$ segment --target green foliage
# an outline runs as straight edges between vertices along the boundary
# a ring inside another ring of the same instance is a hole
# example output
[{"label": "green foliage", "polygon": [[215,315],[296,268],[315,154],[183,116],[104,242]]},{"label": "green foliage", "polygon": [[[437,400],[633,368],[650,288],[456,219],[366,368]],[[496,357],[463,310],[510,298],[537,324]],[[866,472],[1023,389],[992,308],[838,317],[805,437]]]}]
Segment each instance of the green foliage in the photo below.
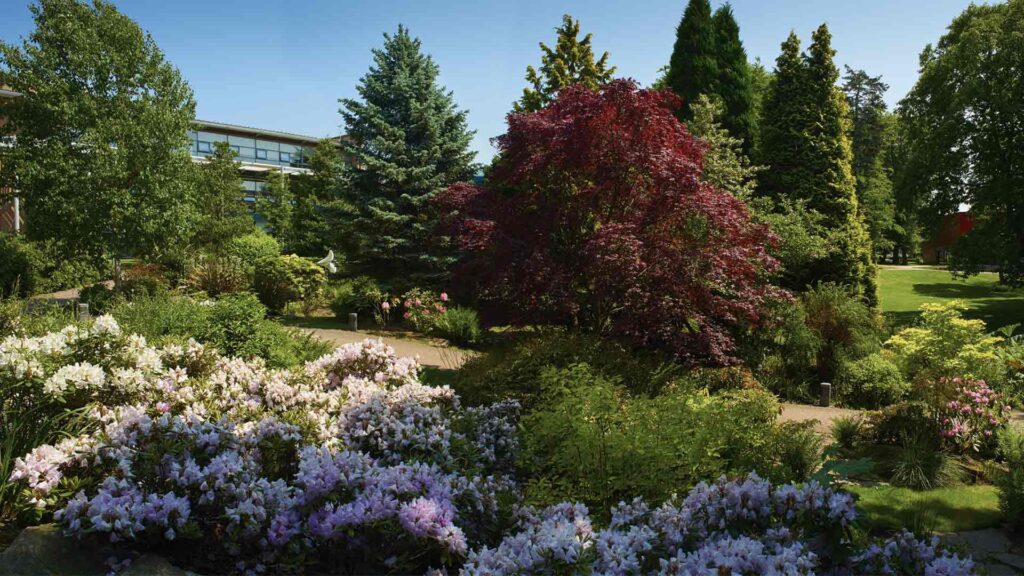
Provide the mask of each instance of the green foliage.
[{"label": "green foliage", "polygon": [[108,309],[115,297],[115,292],[104,283],[98,283],[81,289],[79,295],[79,302],[88,304],[90,313],[94,315],[105,313]]},{"label": "green foliage", "polygon": [[962,313],[967,307],[962,301],[955,300],[940,304],[922,304],[921,309],[921,320],[918,326],[903,329],[890,338],[885,345],[908,380],[917,384],[935,381],[942,377],[980,379],[997,386],[1004,378],[1005,373],[999,360],[996,347],[1002,338],[988,335],[983,321],[963,319]]},{"label": "green foliage", "polygon": [[514,344],[495,348],[488,353],[468,360],[457,373],[452,384],[463,400],[472,405],[485,404],[509,398],[517,398],[525,408],[531,408],[541,400],[537,384],[542,372],[549,367],[562,368],[579,363],[587,363],[596,374],[621,381],[631,392],[641,394],[655,394],[686,374],[684,367],[656,353],[628,350],[618,343],[589,334],[550,330],[534,335],[526,335]]},{"label": "green foliage", "polygon": [[343,222],[357,212],[341,195],[346,187],[344,165],[337,141],[330,139],[322,139],[308,159],[309,172],[293,176],[290,185],[293,201],[291,233],[285,243],[288,250],[300,255],[322,257],[327,250],[346,245],[342,238],[335,237],[335,232],[344,232]]},{"label": "green foliage", "polygon": [[281,254],[281,247],[278,241],[272,236],[264,232],[257,230],[248,234],[232,238],[227,247],[227,254],[239,260],[243,267],[254,270],[256,262],[266,258],[275,257]]},{"label": "green foliage", "polygon": [[107,259],[125,254],[157,254],[166,246],[181,242],[187,235],[194,207],[189,176],[192,169],[186,134],[194,117],[194,96],[178,71],[167,62],[152,38],[106,1],[42,0],[31,7],[36,27],[21,46],[0,42],[0,68],[4,69],[3,85],[23,95],[0,104],[0,116],[8,117],[0,136],[18,135],[13,145],[0,151],[0,187],[16,188],[31,222],[26,231],[30,238],[52,240],[66,257],[84,258],[99,266]]},{"label": "green foliage", "polygon": [[719,78],[719,66],[716,50],[716,31],[709,0],[689,0],[677,30],[675,43],[670,61],[667,77],[668,87],[683,100],[677,114],[681,120],[687,121],[693,118],[692,106],[701,94],[715,94]]},{"label": "green foliage", "polygon": [[715,11],[713,18],[715,33],[718,78],[716,85],[716,93],[723,103],[725,111],[723,123],[728,132],[739,140],[744,154],[750,154],[757,129],[757,118],[754,108],[754,88],[747,56],[739,36],[739,28],[729,4],[724,4]]},{"label": "green foliage", "polygon": [[371,278],[366,275],[344,280],[334,288],[330,308],[337,318],[346,320],[349,313],[369,314],[376,315],[382,302],[388,299],[388,294]]},{"label": "green foliage", "polygon": [[190,267],[186,283],[191,290],[203,292],[212,297],[238,292],[248,289],[251,283],[249,270],[243,260],[235,256],[210,254],[202,257]]},{"label": "green foliage", "polygon": [[838,388],[837,393],[845,405],[856,408],[878,408],[896,403],[905,399],[910,392],[911,386],[904,378],[898,366],[881,354],[876,353],[857,360],[850,361],[843,364],[837,377]]},{"label": "green foliage", "polygon": [[908,131],[906,181],[925,212],[924,216],[933,221],[957,210],[961,204],[970,204],[974,228],[954,246],[950,267],[966,274],[975,274],[989,264],[998,265],[1002,281],[1015,285],[1024,285],[1024,228],[1021,165],[1024,160],[1024,146],[1020,146],[1020,127],[1024,119],[1020,96],[1024,91],[1024,68],[1020,62],[1024,49],[1024,0],[1011,0],[1000,3],[969,6],[952,22],[937,44],[926,46],[921,55],[919,80],[899,106]]},{"label": "green foliage", "polygon": [[849,452],[853,451],[861,439],[863,431],[863,420],[859,417],[849,416],[834,419],[831,426],[831,435],[836,445],[842,450]]},{"label": "green foliage", "polygon": [[39,258],[33,246],[19,237],[5,233],[0,232],[0,298],[12,296],[24,297],[34,293],[41,281],[36,264]]},{"label": "green foliage", "polygon": [[959,460],[943,451],[935,449],[930,439],[919,439],[919,434],[905,439],[902,445],[897,448],[889,464],[891,471],[890,482],[896,486],[922,490],[952,486],[962,482],[965,470]]},{"label": "green foliage", "polygon": [[703,180],[745,201],[751,198],[756,187],[757,175],[764,168],[752,165],[744,152],[744,139],[733,137],[727,128],[719,122],[725,108],[718,102],[703,94],[690,106],[693,118],[688,125],[690,131],[709,145],[703,159]]},{"label": "green foliage", "polygon": [[1024,530],[1024,432],[1018,427],[1012,425],[1007,427],[999,434],[999,454],[1005,460],[1006,471],[996,477],[996,484],[999,489],[999,501],[1001,509],[1013,528],[1017,530]]},{"label": "green foliage", "polygon": [[326,285],[326,275],[323,269],[315,263],[293,254],[266,258],[256,263],[254,275],[254,287],[262,303],[273,313],[278,314],[283,311],[286,305],[292,302],[299,302],[305,307],[312,307],[322,302]]},{"label": "green foliage", "polygon": [[760,191],[778,203],[805,203],[806,208],[821,215],[825,254],[801,268],[791,268],[786,271],[790,278],[789,288],[799,290],[819,282],[834,282],[850,287],[871,306],[878,304],[870,239],[859,212],[856,193],[856,182],[851,171],[852,153],[847,135],[849,127],[848,108],[843,94],[835,85],[839,75],[833,60],[834,54],[828,29],[823,25],[814,32],[813,41],[806,55],[800,54],[800,40],[792,33],[782,46],[782,52],[777,61],[771,88],[764,104],[760,161],[769,167],[761,174]]},{"label": "green foliage", "polygon": [[448,308],[436,321],[432,332],[456,345],[471,346],[480,343],[483,334],[477,312],[469,308],[456,306]]},{"label": "green foliage", "polygon": [[563,16],[562,26],[556,29],[557,36],[556,47],[552,49],[542,42],[540,46],[542,51],[540,71],[531,66],[527,67],[526,79],[532,86],[524,89],[522,99],[512,104],[515,112],[534,112],[538,111],[554,100],[560,89],[579,84],[594,90],[611,79],[617,67],[607,65],[609,55],[605,51],[600,59],[596,60],[591,44],[592,34],[588,33],[582,39],[578,38],[581,30],[579,22],[567,14]]},{"label": "green foliage", "polygon": [[527,502],[544,503],[568,499],[581,501],[600,510],[636,494],[656,502],[709,477],[754,470],[778,480],[803,478],[817,466],[818,440],[804,426],[776,426],[778,406],[772,395],[755,390],[712,397],[681,390],[669,390],[653,398],[630,396],[617,380],[603,376],[584,363],[562,369],[550,368],[543,370],[538,383],[544,397],[543,405],[523,418],[524,449],[522,464],[534,479],[527,485]]},{"label": "green foliage", "polygon": [[933,416],[929,405],[921,401],[906,401],[886,407],[879,411],[869,414],[867,421],[866,435],[873,443],[886,446],[900,446],[909,438],[928,438],[937,440],[939,436],[938,424]]},{"label": "green foliage", "polygon": [[446,239],[437,234],[437,213],[431,201],[438,192],[454,183],[468,181],[477,169],[472,163],[475,153],[468,148],[474,133],[467,128],[466,112],[457,110],[452,93],[437,85],[439,70],[435,62],[421,51],[421,43],[400,26],[396,35],[385,35],[384,48],[373,50],[374,64],[356,87],[361,99],[341,99],[347,134],[344,150],[350,161],[346,169],[346,189],[342,198],[355,213],[339,221],[338,237],[345,242],[346,259],[358,273],[369,274],[398,288],[439,284],[454,258]]},{"label": "green foliage", "polygon": [[243,197],[243,183],[239,171],[239,166],[235,159],[236,154],[229,146],[227,142],[215,142],[213,154],[196,169],[196,184],[199,197],[200,216],[196,225],[193,242],[205,250],[217,255],[223,254],[230,243],[236,238],[254,232],[255,226],[252,217]]},{"label": "green foliage", "polygon": [[214,345],[222,354],[246,358],[257,356],[263,350],[257,337],[268,309],[250,292],[226,295],[216,300],[210,307],[206,325],[197,335],[198,340]]},{"label": "green foliage", "polygon": [[264,217],[270,232],[277,239],[286,240],[292,236],[294,223],[294,197],[292,193],[289,178],[283,171],[271,171],[267,177],[265,190],[256,201],[255,209],[256,213]]}]

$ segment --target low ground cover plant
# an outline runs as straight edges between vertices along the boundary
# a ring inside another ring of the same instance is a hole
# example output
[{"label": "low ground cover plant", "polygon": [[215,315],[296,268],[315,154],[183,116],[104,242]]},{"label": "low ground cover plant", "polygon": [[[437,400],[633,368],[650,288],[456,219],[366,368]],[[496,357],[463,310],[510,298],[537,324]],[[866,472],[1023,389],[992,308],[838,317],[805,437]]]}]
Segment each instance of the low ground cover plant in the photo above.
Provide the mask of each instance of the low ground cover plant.
[{"label": "low ground cover plant", "polygon": [[99,317],[93,325],[34,338],[10,338],[0,343],[0,384],[22,390],[21,399],[61,411],[83,408],[90,425],[82,432],[35,447],[14,462],[9,480],[19,487],[24,502],[55,518],[69,535],[112,542],[125,560],[141,550],[157,550],[194,569],[211,573],[304,570],[336,573],[460,571],[466,574],[548,574],[554,571],[656,573],[733,570],[745,573],[771,567],[797,573],[972,574],[971,561],[905,533],[870,544],[851,537],[856,511],[851,497],[811,482],[801,486],[775,484],[754,475],[697,486],[690,493],[657,505],[631,498],[611,511],[609,523],[595,523],[583,505],[565,502],[541,509],[518,506],[516,403],[464,408],[451,388],[421,385],[415,360],[398,358],[379,341],[348,345],[297,370],[272,370],[262,363],[222,357],[196,343],[153,348],[138,336],[125,334],[111,317]]}]

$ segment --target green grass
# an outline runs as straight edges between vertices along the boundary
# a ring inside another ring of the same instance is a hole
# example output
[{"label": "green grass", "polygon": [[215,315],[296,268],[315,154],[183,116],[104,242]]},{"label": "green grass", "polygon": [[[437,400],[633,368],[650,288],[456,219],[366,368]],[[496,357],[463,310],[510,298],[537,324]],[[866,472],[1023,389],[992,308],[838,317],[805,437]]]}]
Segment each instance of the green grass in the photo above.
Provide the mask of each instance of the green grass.
[{"label": "green grass", "polygon": [[1024,323],[1024,289],[1010,290],[998,285],[996,273],[983,273],[965,280],[954,279],[948,271],[940,269],[905,269],[884,267],[879,270],[879,290],[881,310],[889,315],[897,326],[909,324],[916,319],[920,305],[927,302],[944,302],[955,299],[964,300],[970,308],[964,316],[984,320],[990,330],[1014,323]]},{"label": "green grass", "polygon": [[948,532],[974,530],[997,526],[1002,522],[997,489],[989,485],[969,485],[921,491],[888,486],[863,487],[859,486],[850,487],[849,491],[858,496],[857,505],[864,526],[870,530],[886,532],[903,528],[923,532]]}]

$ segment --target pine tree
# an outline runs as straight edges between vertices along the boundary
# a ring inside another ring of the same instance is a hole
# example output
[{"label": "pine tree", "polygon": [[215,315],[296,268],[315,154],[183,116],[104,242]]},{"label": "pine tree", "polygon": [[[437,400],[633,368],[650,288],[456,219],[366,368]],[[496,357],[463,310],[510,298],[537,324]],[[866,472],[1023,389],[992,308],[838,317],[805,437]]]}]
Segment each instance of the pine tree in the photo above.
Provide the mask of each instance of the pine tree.
[{"label": "pine tree", "polygon": [[733,137],[741,140],[744,152],[749,154],[752,148],[753,136],[756,131],[756,118],[754,108],[754,90],[747,56],[739,36],[739,27],[735,19],[730,5],[725,4],[714,13],[714,20],[718,75],[716,92],[724,104],[724,112],[721,119],[723,125]]},{"label": "pine tree", "polygon": [[243,199],[243,183],[235,157],[235,153],[226,142],[216,142],[212,153],[204,164],[198,165],[197,190],[200,215],[195,230],[194,243],[215,254],[221,253],[230,240],[253,231],[254,223],[250,212]]},{"label": "pine tree", "polygon": [[807,55],[800,55],[798,38],[793,34],[783,43],[769,95],[765,103],[762,136],[763,161],[769,166],[762,179],[762,192],[781,202],[798,202],[820,216],[829,249],[823,258],[799,271],[788,270],[798,288],[823,282],[836,282],[850,287],[872,306],[877,303],[874,266],[871,257],[871,243],[858,207],[855,180],[852,173],[852,154],[848,137],[849,125],[848,107],[844,95],[836,84],[839,78],[828,28],[824,24],[815,31]]},{"label": "pine tree", "polygon": [[386,34],[383,48],[373,50],[374,64],[356,87],[361,99],[342,99],[342,112],[349,139],[344,147],[350,159],[345,197],[357,213],[346,225],[347,255],[355,270],[399,287],[415,284],[430,285],[441,281],[452,259],[438,243],[436,213],[431,201],[437,192],[454,183],[470,179],[476,169],[469,146],[474,132],[467,129],[466,112],[457,110],[452,93],[437,84],[439,69],[431,57],[422,53],[420,40],[412,37],[403,25],[394,36]]},{"label": "pine tree", "polygon": [[668,85],[682,100],[682,105],[676,113],[681,120],[689,120],[693,117],[691,108],[700,94],[712,94],[716,93],[719,76],[716,48],[716,32],[709,0],[690,0],[677,29],[677,34],[667,77]]},{"label": "pine tree", "polygon": [[594,90],[611,79],[616,67],[607,65],[609,54],[605,51],[599,60],[595,60],[591,44],[592,34],[588,33],[580,40],[579,35],[581,30],[579,22],[567,14],[563,16],[563,25],[556,29],[557,39],[554,50],[541,41],[540,46],[542,53],[540,71],[528,65],[526,78],[532,87],[524,89],[522,99],[512,105],[517,112],[537,112],[556,98],[559,90],[574,84],[582,84]]}]

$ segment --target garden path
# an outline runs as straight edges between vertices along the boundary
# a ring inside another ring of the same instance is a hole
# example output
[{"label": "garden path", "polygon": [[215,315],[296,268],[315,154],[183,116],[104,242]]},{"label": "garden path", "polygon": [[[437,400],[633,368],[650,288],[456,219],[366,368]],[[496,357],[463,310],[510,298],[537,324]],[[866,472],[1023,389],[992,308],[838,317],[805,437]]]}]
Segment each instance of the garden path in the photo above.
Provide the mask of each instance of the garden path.
[{"label": "garden path", "polygon": [[397,355],[403,357],[409,356],[418,358],[420,365],[448,369],[456,369],[469,359],[477,354],[471,351],[449,346],[435,344],[427,341],[407,339],[377,335],[347,330],[314,328],[307,328],[306,330],[322,340],[340,346],[346,344],[360,342],[368,338],[374,339],[379,338],[394,349]]},{"label": "garden path", "polygon": [[813,405],[789,403],[782,402],[781,420],[797,422],[808,420],[817,420],[814,429],[821,434],[829,435],[833,421],[843,417],[855,417],[864,413],[863,411],[836,407],[825,407]]}]

